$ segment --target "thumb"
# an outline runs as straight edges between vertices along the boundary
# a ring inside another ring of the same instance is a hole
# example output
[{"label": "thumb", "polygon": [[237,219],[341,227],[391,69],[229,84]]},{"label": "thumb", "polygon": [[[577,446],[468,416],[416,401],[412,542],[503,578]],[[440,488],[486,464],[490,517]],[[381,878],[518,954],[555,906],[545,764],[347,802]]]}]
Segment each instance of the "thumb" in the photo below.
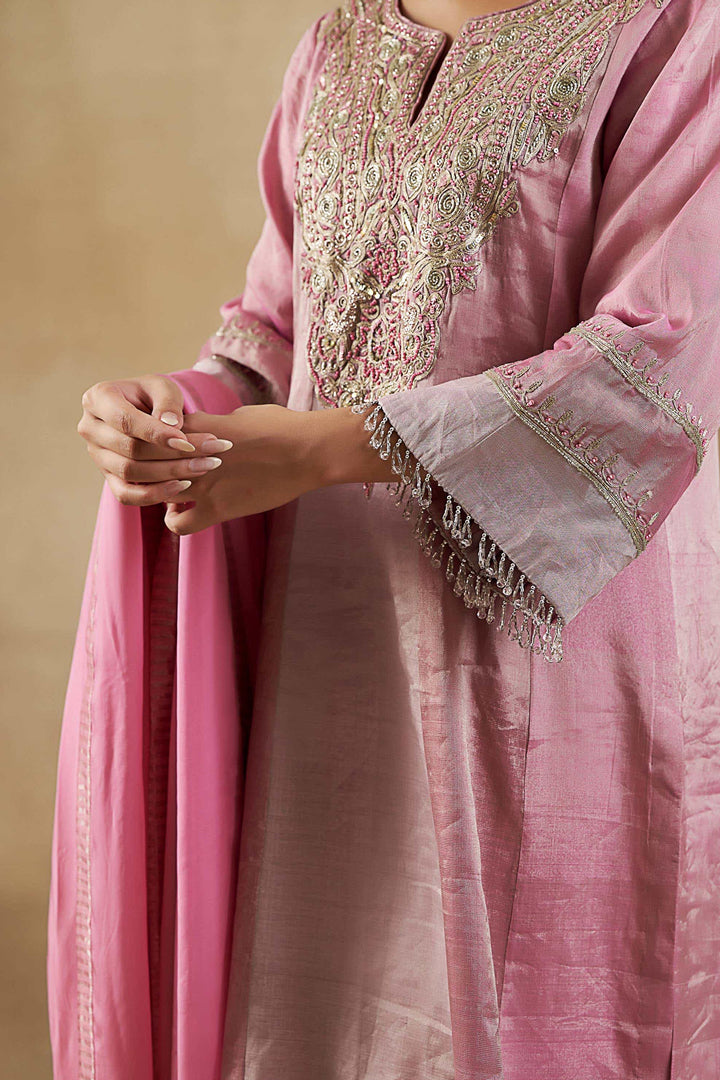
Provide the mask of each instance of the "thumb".
[{"label": "thumb", "polygon": [[152,416],[171,426],[183,427],[184,399],[182,390],[178,384],[168,376],[160,375],[152,375],[145,378],[146,389],[152,403]]},{"label": "thumb", "polygon": [[167,503],[164,519],[165,526],[172,532],[180,536],[196,533],[215,523],[207,507],[200,506],[194,501],[182,503]]}]

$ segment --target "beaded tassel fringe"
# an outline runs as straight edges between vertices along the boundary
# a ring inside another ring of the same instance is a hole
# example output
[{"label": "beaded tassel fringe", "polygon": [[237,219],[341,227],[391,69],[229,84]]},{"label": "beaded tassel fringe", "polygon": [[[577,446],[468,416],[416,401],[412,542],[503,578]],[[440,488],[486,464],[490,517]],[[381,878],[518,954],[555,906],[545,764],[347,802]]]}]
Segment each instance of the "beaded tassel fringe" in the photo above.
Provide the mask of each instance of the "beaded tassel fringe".
[{"label": "beaded tassel fringe", "polygon": [[[488,535],[448,492],[440,530],[428,510],[433,499],[435,481],[419,462],[412,466],[411,453],[391,424],[379,403],[365,417],[364,428],[371,432],[370,443],[383,460],[390,460],[392,469],[400,480],[394,486],[396,505],[403,506],[403,516],[409,518],[415,513],[414,534],[424,552],[453,585],[453,592],[462,598],[468,608],[475,608],[477,617],[491,624],[498,616],[497,629],[504,629],[510,638],[552,663],[562,660],[562,630],[564,621],[541,591],[536,588]],[[447,541],[447,535],[464,551],[476,545],[477,567],[457,552]],[[365,411],[366,405],[353,411]],[[365,486],[368,497],[372,489]]]}]

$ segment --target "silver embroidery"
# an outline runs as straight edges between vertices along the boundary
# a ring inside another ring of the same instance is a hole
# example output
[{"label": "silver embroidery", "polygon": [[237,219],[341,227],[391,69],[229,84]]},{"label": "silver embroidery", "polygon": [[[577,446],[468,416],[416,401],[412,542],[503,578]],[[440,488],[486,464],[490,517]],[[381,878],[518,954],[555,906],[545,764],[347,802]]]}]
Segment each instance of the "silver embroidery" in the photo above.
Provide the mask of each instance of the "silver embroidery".
[{"label": "silver embroidery", "polygon": [[[542,379],[535,379],[530,365],[520,368],[509,365],[497,370],[493,369],[484,373],[493,383],[516,415],[590,482],[608,503],[630,534],[638,553],[644,550],[652,535],[652,526],[658,517],[657,511],[647,520],[641,512],[641,508],[653,494],[651,489],[646,490],[636,497],[629,492],[628,487],[637,477],[637,469],[620,478],[614,471],[620,456],[616,451],[602,458],[598,450],[603,436],[595,436],[584,442],[586,426],[572,427],[573,410],[569,409],[558,415],[549,412],[556,402],[553,394],[539,401],[535,396],[542,385]],[[533,381],[526,387],[523,381],[529,376]]]},{"label": "silver embroidery", "polygon": [[214,335],[214,339],[225,344],[238,341],[254,346],[270,348],[277,348],[279,342],[288,347],[288,343],[277,335],[272,334],[270,330],[258,321],[247,322],[247,316],[241,315],[235,315],[217,329]]},{"label": "silver embroidery", "polygon": [[591,79],[605,55],[612,30],[638,13],[646,0],[547,0],[471,21],[447,54],[419,117],[411,123],[422,85],[444,36],[399,18],[394,0],[349,0],[348,6],[328,17],[322,32],[328,55],[308,112],[296,177],[296,205],[303,231],[302,282],[310,303],[308,365],[321,402],[348,406],[412,386],[432,371],[437,353],[440,321],[451,296],[475,288],[481,252],[501,220],[518,213],[518,172],[534,161],[551,161],[586,101]]},{"label": "silver embroidery", "polygon": [[644,366],[638,367],[635,362],[637,355],[644,349],[644,342],[640,341],[630,348],[625,350],[617,343],[623,332],[613,336],[601,322],[590,321],[571,328],[570,333],[585,340],[600,352],[630,384],[680,426],[695,447],[696,453],[696,473],[701,466],[708,446],[709,432],[703,425],[703,417],[695,414],[692,403],[681,402],[682,392],[679,388],[672,393],[664,388],[671,374],[666,372],[658,378],[653,377],[651,371],[660,361],[656,355],[645,362]]}]

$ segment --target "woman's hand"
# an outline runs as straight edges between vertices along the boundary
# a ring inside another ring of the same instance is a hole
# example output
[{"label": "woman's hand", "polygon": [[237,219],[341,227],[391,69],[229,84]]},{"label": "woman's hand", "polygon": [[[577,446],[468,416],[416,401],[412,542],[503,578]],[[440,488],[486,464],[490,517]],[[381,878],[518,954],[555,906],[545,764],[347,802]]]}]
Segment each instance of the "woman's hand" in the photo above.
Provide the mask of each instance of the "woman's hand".
[{"label": "woman's hand", "polygon": [[210,428],[233,443],[233,448],[225,454],[223,468],[207,474],[192,485],[192,502],[170,503],[164,520],[168,528],[180,535],[193,533],[219,522],[262,512],[284,504],[311,490],[337,483],[384,481],[389,482],[397,479],[389,467],[369,445],[369,436],[363,427],[364,416],[349,409],[331,409],[315,411],[297,411],[273,404],[244,405],[224,416],[197,412],[186,416],[185,430],[188,434]]},{"label": "woman's hand", "polygon": [[77,426],[78,433],[86,440],[89,454],[106,479],[114,495],[121,503],[139,506],[147,506],[169,501],[191,486],[192,480],[222,465],[222,458],[211,456],[228,450],[232,444],[216,438],[214,433],[206,427],[195,426],[190,436],[183,429],[183,394],[177,383],[167,375],[151,374],[132,379],[98,382],[84,392],[82,399],[83,414]]}]

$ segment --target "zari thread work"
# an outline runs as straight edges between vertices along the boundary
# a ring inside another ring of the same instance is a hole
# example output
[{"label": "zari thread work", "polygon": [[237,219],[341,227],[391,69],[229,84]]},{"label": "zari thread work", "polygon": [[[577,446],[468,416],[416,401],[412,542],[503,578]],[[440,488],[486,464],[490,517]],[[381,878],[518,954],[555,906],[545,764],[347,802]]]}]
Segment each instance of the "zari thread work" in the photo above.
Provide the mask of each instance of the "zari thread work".
[{"label": "zari thread work", "polygon": [[627,381],[647,399],[657,406],[682,429],[693,444],[696,452],[696,473],[701,467],[709,442],[709,431],[703,424],[702,416],[696,415],[692,403],[681,401],[682,391],[678,388],[672,393],[664,387],[670,378],[668,370],[656,378],[650,371],[659,363],[659,358],[653,354],[646,358],[644,364],[638,364],[639,355],[646,351],[645,343],[641,340],[625,350],[620,342],[624,332],[613,334],[600,318],[581,323],[568,332],[587,341],[619,371]]},{"label": "zari thread work", "polygon": [[235,315],[219,327],[215,333],[214,338],[221,343],[226,344],[238,341],[251,346],[271,348],[277,346],[277,337],[272,335],[269,330],[256,320],[248,321],[245,315]]},{"label": "zari thread work", "polygon": [[607,502],[630,534],[638,554],[644,550],[652,535],[652,526],[659,515],[656,513],[646,520],[640,509],[652,497],[652,490],[646,490],[636,497],[628,489],[638,474],[636,469],[620,478],[614,471],[620,455],[614,451],[602,457],[598,451],[603,437],[598,435],[585,440],[586,425],[572,426],[573,410],[568,409],[557,415],[551,411],[557,402],[553,394],[539,400],[536,393],[542,385],[542,378],[535,378],[530,364],[520,367],[507,365],[497,371],[493,369],[483,373],[491,380],[515,414],[590,482]]},{"label": "zari thread work", "polygon": [[547,0],[469,20],[448,51],[418,118],[413,121],[415,107],[446,35],[404,20],[394,0],[349,0],[345,7],[328,16],[321,31],[327,54],[306,119],[296,175],[295,201],[302,228],[301,279],[310,304],[308,366],[321,403],[343,406],[368,403],[385,394],[412,387],[434,369],[442,317],[450,297],[475,288],[482,250],[501,221],[519,210],[518,174],[531,162],[551,162],[588,98],[591,79],[606,53],[612,31],[643,8],[645,0]]}]

